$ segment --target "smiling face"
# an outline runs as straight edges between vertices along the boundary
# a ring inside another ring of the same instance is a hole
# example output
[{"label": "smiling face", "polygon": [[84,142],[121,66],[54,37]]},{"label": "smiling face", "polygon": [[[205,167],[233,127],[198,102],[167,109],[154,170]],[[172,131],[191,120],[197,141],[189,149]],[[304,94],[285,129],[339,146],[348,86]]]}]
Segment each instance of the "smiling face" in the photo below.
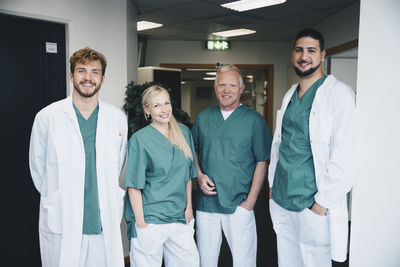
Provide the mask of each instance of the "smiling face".
[{"label": "smiling face", "polygon": [[172,115],[172,108],[169,95],[167,91],[163,90],[162,90],[151,99],[149,105],[144,107],[144,111],[148,114],[151,115],[152,122],[150,123],[154,126],[164,126],[169,123]]},{"label": "smiling face", "polygon": [[245,84],[241,83],[240,75],[237,71],[233,70],[228,70],[230,71],[222,72],[218,73],[218,77],[214,85],[215,93],[217,99],[219,103],[220,109],[226,111],[230,111],[236,109],[239,105],[240,97],[244,89],[244,85]]},{"label": "smiling face", "polygon": [[95,60],[93,61],[88,61],[81,63],[76,63],[75,67],[74,72],[70,74],[70,79],[73,83],[74,88],[79,95],[85,98],[89,98],[97,94],[100,89],[102,84],[104,81],[104,77],[102,74],[102,66],[100,60]]},{"label": "smiling face", "polygon": [[325,50],[321,51],[320,48],[319,41],[310,37],[302,37],[297,40],[292,53],[292,61],[294,69],[296,73],[300,78],[304,77],[309,77],[313,75],[322,75],[322,68],[321,63],[324,61],[326,52]]}]

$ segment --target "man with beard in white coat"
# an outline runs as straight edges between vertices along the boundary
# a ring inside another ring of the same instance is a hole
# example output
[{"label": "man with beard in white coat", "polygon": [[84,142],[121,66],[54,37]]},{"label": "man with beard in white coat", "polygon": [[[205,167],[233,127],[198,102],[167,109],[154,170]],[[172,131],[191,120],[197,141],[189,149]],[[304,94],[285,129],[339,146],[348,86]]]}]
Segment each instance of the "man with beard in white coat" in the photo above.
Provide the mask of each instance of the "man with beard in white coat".
[{"label": "man with beard in white coat", "polygon": [[104,81],[106,66],[106,59],[102,54],[89,48],[85,48],[75,52],[70,59],[70,79],[74,87],[71,97],[51,104],[43,109],[36,115],[31,135],[29,158],[32,179],[40,195],[39,233],[42,267],[124,267],[120,225],[122,214],[124,190],[119,187],[119,179],[125,159],[127,142],[127,118],[121,110],[99,100],[98,92]]},{"label": "man with beard in white coat", "polygon": [[351,189],[356,168],[355,159],[356,128],[355,113],[355,92],[347,85],[339,81],[332,75],[324,75],[321,64],[325,60],[324,40],[321,33],[312,29],[306,29],[297,34],[292,54],[292,63],[299,80],[285,95],[281,109],[277,111],[276,128],[272,144],[269,172],[270,198],[270,211],[274,229],[277,235],[278,261],[280,267],[331,267],[331,260],[342,261],[346,260],[348,229],[347,194]]}]

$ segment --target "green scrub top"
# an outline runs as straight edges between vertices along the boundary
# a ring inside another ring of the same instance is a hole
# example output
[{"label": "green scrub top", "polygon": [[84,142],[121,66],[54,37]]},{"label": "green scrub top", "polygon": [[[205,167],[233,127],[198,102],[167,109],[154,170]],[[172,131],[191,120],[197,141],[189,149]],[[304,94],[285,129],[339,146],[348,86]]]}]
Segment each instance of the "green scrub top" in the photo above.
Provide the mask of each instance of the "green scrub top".
[{"label": "green scrub top", "polygon": [[301,211],[312,206],[314,202],[314,196],[317,191],[313,158],[310,142],[309,131],[309,118],[313,101],[317,90],[323,83],[327,76],[324,76],[315,82],[305,93],[300,100],[298,94],[299,87],[295,90],[284,114],[282,125],[282,139],[279,151],[279,158],[275,173],[272,191],[272,197],[274,201],[286,209],[293,211]]},{"label": "green scrub top", "polygon": [[[187,184],[191,177],[197,177],[197,171],[194,161],[186,158],[183,152],[169,141],[168,139],[152,126],[149,125],[133,134],[129,141],[129,148],[126,175],[126,186],[141,189],[143,204],[144,218],[147,223],[159,224],[174,223],[178,222],[185,224],[186,220],[184,214],[187,202]],[[125,216],[128,226],[127,234],[129,239],[137,236],[136,234],[134,214],[128,196],[126,197]],[[194,149],[192,136],[189,129],[185,126],[180,124],[180,128],[187,142],[193,153],[194,160]]]},{"label": "green scrub top", "polygon": [[255,168],[257,162],[269,160],[272,137],[268,126],[264,118],[258,113],[245,105],[241,105],[224,121],[219,105],[207,109],[200,113],[195,122],[192,131],[196,151],[198,152],[200,166],[203,173],[207,175],[212,180],[216,187],[217,194],[212,196],[206,195],[199,189],[197,193],[198,198],[197,203],[197,209],[201,211],[217,213],[231,214],[236,210],[237,206],[247,198],[251,186]]},{"label": "green scrub top", "polygon": [[101,234],[102,228],[101,223],[98,193],[97,175],[96,168],[96,133],[99,107],[97,106],[90,116],[87,120],[83,117],[75,105],[73,104],[79,125],[84,145],[85,153],[85,176],[84,199],[83,231],[82,233],[89,235]]}]

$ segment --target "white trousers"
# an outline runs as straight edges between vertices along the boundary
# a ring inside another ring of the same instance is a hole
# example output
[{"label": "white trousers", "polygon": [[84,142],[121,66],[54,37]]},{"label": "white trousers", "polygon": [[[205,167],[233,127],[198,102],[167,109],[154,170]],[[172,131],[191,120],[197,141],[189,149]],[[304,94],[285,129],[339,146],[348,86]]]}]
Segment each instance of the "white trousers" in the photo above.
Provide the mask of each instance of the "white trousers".
[{"label": "white trousers", "polygon": [[137,237],[131,239],[130,259],[131,267],[154,267],[161,266],[163,257],[164,255],[164,262],[166,267],[199,267],[199,257],[196,245],[194,239],[194,219],[188,224],[177,223],[163,224],[150,224],[145,228],[140,228],[136,227]]},{"label": "white trousers", "polygon": [[217,267],[222,239],[222,230],[226,238],[231,251],[233,262],[233,267],[256,267],[257,247],[257,235],[254,211],[249,211],[239,206],[238,207],[233,214],[227,214],[213,213],[198,211],[196,213],[197,226],[196,231],[197,242],[199,251],[201,267]]},{"label": "white trousers", "polygon": [[[98,235],[82,235],[80,258],[79,267],[107,267],[106,255],[104,242],[102,233]],[[40,235],[41,241],[41,251],[42,267],[55,267],[60,265],[60,253],[61,249],[62,235],[47,233],[45,232]],[[44,246],[45,243],[49,245]]]},{"label": "white trousers", "polygon": [[271,199],[270,202],[270,212],[273,225],[277,238],[278,260],[279,267],[331,267],[329,224],[328,217],[319,215],[307,208],[300,212],[293,212],[283,208]]},{"label": "white trousers", "polygon": [[105,247],[103,236],[102,234],[97,235],[82,235],[81,250],[79,267],[107,267],[107,263]]}]

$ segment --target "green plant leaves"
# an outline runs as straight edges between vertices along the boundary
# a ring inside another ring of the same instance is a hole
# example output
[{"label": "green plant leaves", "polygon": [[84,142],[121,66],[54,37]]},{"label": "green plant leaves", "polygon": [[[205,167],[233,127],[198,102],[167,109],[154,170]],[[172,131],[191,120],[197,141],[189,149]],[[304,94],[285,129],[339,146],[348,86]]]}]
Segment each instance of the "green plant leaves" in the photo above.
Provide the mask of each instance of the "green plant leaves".
[{"label": "green plant leaves", "polygon": [[[128,116],[128,137],[130,138],[131,135],[138,130],[148,125],[150,123],[145,120],[144,113],[141,103],[141,97],[144,90],[153,85],[158,85],[165,88],[170,94],[171,89],[160,83],[156,82],[149,82],[142,84],[138,84],[132,81],[126,86],[126,92],[125,103],[123,107]],[[171,99],[173,114],[176,120],[185,125],[191,128],[190,118],[187,113],[176,106],[176,101],[173,99]]]}]

